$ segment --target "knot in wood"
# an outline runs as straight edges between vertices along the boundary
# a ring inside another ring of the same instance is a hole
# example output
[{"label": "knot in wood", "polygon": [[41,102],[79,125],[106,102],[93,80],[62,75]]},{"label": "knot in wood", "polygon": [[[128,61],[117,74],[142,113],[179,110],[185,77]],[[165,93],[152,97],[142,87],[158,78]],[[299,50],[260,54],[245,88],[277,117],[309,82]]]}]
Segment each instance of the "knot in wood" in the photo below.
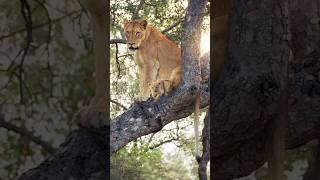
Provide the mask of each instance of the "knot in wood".
[{"label": "knot in wood", "polygon": [[197,86],[193,85],[191,86],[190,86],[189,90],[191,95],[194,96],[198,93],[199,89]]}]

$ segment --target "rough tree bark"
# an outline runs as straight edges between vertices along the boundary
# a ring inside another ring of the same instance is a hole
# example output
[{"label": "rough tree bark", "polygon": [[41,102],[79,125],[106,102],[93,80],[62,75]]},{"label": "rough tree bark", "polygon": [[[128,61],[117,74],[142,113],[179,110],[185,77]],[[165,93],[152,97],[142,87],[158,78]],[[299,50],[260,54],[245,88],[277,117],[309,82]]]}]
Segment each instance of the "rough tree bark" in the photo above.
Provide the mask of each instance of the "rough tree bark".
[{"label": "rough tree bark", "polygon": [[[229,179],[248,175],[266,162],[266,143],[268,130],[267,123],[277,115],[277,100],[279,96],[279,69],[269,71],[279,66],[279,60],[282,49],[280,40],[279,21],[278,10],[271,11],[272,2],[250,1],[250,3],[242,1],[235,2],[232,18],[230,40],[230,62],[225,68],[218,81],[213,84],[214,88],[211,98],[216,100],[213,105],[211,130],[213,142],[212,154],[213,175],[214,179]],[[291,2],[292,7],[290,12],[292,47],[294,58],[289,70],[292,81],[289,87],[291,91],[289,98],[289,120],[286,147],[290,149],[298,147],[319,136],[320,118],[320,75],[320,52],[319,9],[319,1],[299,1]],[[275,43],[278,39],[280,43]]]},{"label": "rough tree bark", "polygon": [[106,170],[110,166],[108,157],[109,153],[105,150],[108,149],[108,141],[106,141],[109,128],[107,126],[97,129],[86,129],[82,128],[78,130],[73,131],[67,138],[63,144],[61,144],[57,152],[51,157],[42,163],[38,167],[29,170],[20,176],[17,180],[64,180],[71,179],[82,180],[86,180],[90,179],[95,180],[109,179],[109,175]]}]

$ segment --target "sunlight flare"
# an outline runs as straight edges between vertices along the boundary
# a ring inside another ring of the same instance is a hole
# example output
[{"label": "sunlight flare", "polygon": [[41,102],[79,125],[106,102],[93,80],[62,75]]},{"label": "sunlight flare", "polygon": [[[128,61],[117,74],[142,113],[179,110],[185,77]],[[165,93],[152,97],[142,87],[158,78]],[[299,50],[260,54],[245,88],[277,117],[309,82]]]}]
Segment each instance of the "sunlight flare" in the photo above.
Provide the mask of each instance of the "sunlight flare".
[{"label": "sunlight flare", "polygon": [[210,32],[208,31],[206,32],[202,32],[201,34],[201,38],[200,51],[201,55],[202,55],[210,51]]}]

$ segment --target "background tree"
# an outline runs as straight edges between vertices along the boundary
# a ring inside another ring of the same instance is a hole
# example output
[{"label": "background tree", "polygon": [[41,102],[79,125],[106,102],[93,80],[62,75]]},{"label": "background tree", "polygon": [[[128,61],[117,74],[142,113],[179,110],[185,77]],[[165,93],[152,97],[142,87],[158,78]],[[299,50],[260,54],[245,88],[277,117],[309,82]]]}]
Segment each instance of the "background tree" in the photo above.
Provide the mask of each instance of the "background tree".
[{"label": "background tree", "polygon": [[[318,1],[282,1],[269,1],[265,3],[254,1],[247,3],[232,0],[233,6],[231,17],[229,55],[230,63],[226,66],[219,78],[214,84],[212,98],[216,100],[213,103],[211,136],[214,140],[211,155],[215,179],[228,179],[247,175],[265,163],[268,146],[267,141],[270,123],[279,115],[280,82],[284,61],[289,62],[289,71],[288,130],[286,144],[287,149],[294,149],[318,138],[319,115],[318,110],[319,97],[316,90],[319,84],[316,79],[319,67],[319,40],[319,24],[314,24],[314,19],[319,20],[319,11]],[[304,164],[291,164],[294,156],[289,156],[288,163],[289,167],[300,165],[305,168]],[[297,172],[293,175],[288,173],[288,179],[301,176],[302,172]],[[291,49],[293,53],[293,61],[289,61],[288,55]],[[302,149],[310,148],[310,144]],[[259,174],[260,178],[266,177]],[[309,63],[313,64],[311,69]],[[309,82],[313,86],[308,86]]]},{"label": "background tree", "polygon": [[0,84],[0,118],[1,148],[0,178],[5,179],[16,179],[18,175],[30,168],[35,166],[54,153],[60,144],[65,140],[65,136],[74,128],[75,123],[71,122],[73,114],[80,106],[87,104],[94,91],[87,82],[88,77],[92,76],[93,67],[92,44],[89,35],[89,28],[87,15],[77,1],[62,2],[37,0],[33,1],[20,0],[1,2],[1,13],[0,44],[1,48],[0,57],[0,74],[1,79]]}]

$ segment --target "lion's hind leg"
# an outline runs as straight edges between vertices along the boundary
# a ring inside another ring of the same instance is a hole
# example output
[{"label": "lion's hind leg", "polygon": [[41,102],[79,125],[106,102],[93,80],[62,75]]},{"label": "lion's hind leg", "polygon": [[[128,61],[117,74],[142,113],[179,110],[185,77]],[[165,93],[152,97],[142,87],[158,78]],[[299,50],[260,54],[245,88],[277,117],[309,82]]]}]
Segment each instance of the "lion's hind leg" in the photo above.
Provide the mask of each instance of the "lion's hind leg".
[{"label": "lion's hind leg", "polygon": [[176,67],[173,71],[172,71],[170,76],[171,88],[174,89],[180,84],[181,78],[181,66]]}]

